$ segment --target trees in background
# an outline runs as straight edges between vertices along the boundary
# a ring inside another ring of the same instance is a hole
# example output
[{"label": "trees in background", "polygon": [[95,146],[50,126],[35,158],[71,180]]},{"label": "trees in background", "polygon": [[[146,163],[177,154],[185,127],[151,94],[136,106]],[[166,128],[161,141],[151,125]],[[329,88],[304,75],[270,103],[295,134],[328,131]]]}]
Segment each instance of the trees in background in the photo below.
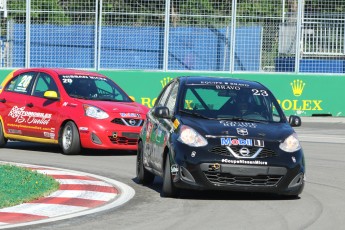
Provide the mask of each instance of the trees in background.
[{"label": "trees in background", "polygon": [[[89,0],[31,0],[31,19],[32,23],[45,23],[70,24],[68,23],[87,24],[94,23],[95,17],[96,5],[101,1]],[[164,18],[166,0],[103,0],[102,8],[103,16],[102,21],[106,24],[136,23],[138,25],[148,22],[161,24],[164,20]],[[180,24],[197,25],[211,22],[214,24],[223,23],[232,15],[232,0],[171,0],[171,20],[175,25]],[[266,17],[282,17],[284,12],[288,17],[295,17],[297,13],[298,0],[237,0],[237,16]],[[310,0],[304,0],[304,12],[310,15],[315,14],[342,14],[345,10],[345,1],[340,0],[336,1]],[[26,0],[7,0],[7,8],[10,12],[9,17],[20,23],[26,22]],[[202,17],[204,16],[213,16],[211,17]]]}]

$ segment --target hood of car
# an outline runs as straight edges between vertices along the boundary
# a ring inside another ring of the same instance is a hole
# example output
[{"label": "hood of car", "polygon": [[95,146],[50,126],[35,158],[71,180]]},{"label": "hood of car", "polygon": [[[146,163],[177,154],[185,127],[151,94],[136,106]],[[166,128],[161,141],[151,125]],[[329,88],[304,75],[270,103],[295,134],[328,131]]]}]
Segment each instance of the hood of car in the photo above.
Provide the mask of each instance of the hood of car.
[{"label": "hood of car", "polygon": [[194,129],[204,136],[208,135],[213,136],[233,136],[245,138],[256,138],[270,140],[283,140],[293,132],[293,130],[289,124],[285,123],[273,123],[253,122],[243,121],[221,120],[211,120],[203,119],[192,117],[184,117],[178,118],[181,122],[180,123],[188,126]]},{"label": "hood of car", "polygon": [[145,115],[148,111],[149,109],[145,106],[139,103],[135,102],[124,102],[104,101],[95,101],[89,100],[75,99],[85,104],[86,104],[94,106],[101,109],[106,112],[112,114],[116,113],[120,113],[120,115],[124,117],[128,116],[126,115],[121,115],[121,114],[128,113],[142,114]]}]

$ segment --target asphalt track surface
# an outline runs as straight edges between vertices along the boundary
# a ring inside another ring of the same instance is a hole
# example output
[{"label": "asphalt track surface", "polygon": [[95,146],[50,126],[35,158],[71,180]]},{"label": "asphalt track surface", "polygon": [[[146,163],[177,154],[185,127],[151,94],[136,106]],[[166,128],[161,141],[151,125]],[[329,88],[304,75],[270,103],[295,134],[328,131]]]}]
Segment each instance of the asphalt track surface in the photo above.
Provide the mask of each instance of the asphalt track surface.
[{"label": "asphalt track surface", "polygon": [[135,177],[135,154],[127,152],[88,152],[84,155],[72,156],[65,156],[60,153],[60,149],[54,146],[20,142],[11,142],[6,147],[0,150],[0,161],[6,161],[55,167],[89,173],[112,179],[127,184],[135,190],[135,195],[132,199],[118,207],[78,217],[30,226],[21,227],[20,229],[75,229],[79,230],[98,229],[169,229],[173,230],[180,229],[275,229],[345,229],[345,123],[345,119],[328,118],[302,119],[302,126],[295,129],[299,136],[304,150],[306,159],[307,177],[305,188],[299,199],[285,199],[277,196],[248,193],[202,192],[185,192],[180,199],[161,198],[160,194],[162,180],[157,177],[153,186],[147,187],[137,184]]}]

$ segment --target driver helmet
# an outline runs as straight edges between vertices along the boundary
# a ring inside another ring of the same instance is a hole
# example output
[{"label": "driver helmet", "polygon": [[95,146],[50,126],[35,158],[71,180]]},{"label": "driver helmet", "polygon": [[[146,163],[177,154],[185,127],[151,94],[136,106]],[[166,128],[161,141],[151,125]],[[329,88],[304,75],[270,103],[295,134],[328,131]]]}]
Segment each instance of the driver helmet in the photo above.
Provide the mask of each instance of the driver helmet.
[{"label": "driver helmet", "polygon": [[251,96],[247,93],[242,93],[238,95],[237,104],[240,114],[245,114],[249,111],[251,102]]}]

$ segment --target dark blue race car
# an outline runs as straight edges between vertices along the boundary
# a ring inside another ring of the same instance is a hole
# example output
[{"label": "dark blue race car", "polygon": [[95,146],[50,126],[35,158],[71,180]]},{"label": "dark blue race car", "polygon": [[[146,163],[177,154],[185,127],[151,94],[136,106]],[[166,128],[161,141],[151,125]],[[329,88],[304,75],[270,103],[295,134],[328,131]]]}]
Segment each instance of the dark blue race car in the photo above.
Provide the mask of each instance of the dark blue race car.
[{"label": "dark blue race car", "polygon": [[304,185],[305,165],[303,152],[297,136],[292,126],[301,126],[301,119],[297,116],[291,116],[288,121],[274,96],[269,89],[257,82],[230,78],[208,77],[179,77],[172,80],[162,91],[157,99],[155,106],[149,111],[138,140],[137,165],[137,180],[143,184],[153,183],[155,175],[163,178],[162,196],[169,197],[176,197],[181,189],[214,190],[243,191],[271,193],[296,197],[302,192]]}]

